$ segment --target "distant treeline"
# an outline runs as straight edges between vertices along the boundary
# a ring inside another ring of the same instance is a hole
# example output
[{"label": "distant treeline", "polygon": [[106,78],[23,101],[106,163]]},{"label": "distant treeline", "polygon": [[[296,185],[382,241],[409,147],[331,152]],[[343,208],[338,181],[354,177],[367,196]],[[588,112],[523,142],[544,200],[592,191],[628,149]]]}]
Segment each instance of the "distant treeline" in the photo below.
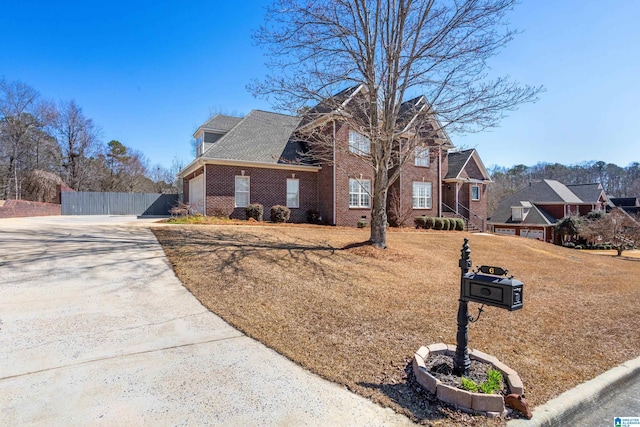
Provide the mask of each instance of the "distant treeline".
[{"label": "distant treeline", "polygon": [[640,197],[640,162],[634,162],[625,167],[621,167],[615,164],[598,161],[592,161],[571,165],[565,165],[557,163],[539,163],[533,166],[519,165],[508,168],[498,166],[491,168],[489,172],[494,182],[489,188],[488,204],[490,213],[500,200],[528,185],[528,183],[535,180],[548,179],[556,180],[564,184],[601,183],[608,197]]}]

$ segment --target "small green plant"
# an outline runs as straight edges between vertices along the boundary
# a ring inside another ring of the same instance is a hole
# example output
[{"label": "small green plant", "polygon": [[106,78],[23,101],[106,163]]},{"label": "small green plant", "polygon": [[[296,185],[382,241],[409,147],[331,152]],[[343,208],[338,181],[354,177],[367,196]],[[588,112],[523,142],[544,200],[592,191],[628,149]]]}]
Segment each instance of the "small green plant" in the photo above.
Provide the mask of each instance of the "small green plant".
[{"label": "small green plant", "polygon": [[461,218],[456,218],[455,221],[455,230],[458,231],[464,231],[465,223],[463,219]]},{"label": "small green plant", "polygon": [[428,229],[432,229],[434,226],[435,219],[432,217],[427,217],[425,221],[425,228]]},{"label": "small green plant", "polygon": [[477,392],[478,390],[478,385],[472,380],[468,378],[462,376],[461,381],[461,385],[463,389],[472,392]]},{"label": "small green plant", "polygon": [[489,369],[487,372],[487,380],[480,385],[481,391],[486,394],[492,394],[496,393],[502,389],[503,385],[503,378],[501,372],[497,370],[493,369]]}]

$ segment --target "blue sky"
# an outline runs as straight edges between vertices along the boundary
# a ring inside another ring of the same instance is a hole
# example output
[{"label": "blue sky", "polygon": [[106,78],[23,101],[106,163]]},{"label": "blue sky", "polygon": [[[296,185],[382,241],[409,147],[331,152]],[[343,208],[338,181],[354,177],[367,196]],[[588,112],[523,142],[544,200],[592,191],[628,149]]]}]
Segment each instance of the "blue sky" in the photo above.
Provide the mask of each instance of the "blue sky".
[{"label": "blue sky", "polygon": [[[251,79],[265,75],[263,52],[253,44],[250,35],[262,21],[264,2],[172,1],[21,1],[0,0],[0,77],[22,81],[39,90],[43,97],[57,101],[75,99],[87,115],[100,126],[104,143],[114,139],[143,152],[152,164],[170,165],[175,156],[187,162],[192,160],[190,141],[193,131],[213,112],[246,114],[253,109],[273,110],[265,100],[255,98],[244,89]],[[524,0],[509,17],[513,27],[524,31],[502,53],[491,61],[492,72],[532,85],[544,85],[547,90],[536,104],[526,104],[503,120],[500,128],[467,136],[451,135],[454,145],[477,148],[486,166],[531,165],[541,161],[573,164],[597,159],[623,166],[640,159],[640,25],[640,1]]]}]

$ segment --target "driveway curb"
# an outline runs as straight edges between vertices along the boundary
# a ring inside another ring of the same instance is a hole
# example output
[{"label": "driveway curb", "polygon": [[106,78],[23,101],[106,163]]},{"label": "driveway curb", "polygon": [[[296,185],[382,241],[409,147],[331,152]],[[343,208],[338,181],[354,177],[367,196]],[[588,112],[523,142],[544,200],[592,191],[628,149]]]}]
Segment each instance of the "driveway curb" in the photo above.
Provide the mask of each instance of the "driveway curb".
[{"label": "driveway curb", "polygon": [[522,419],[512,420],[507,423],[508,427],[549,427],[566,425],[569,418],[584,410],[589,410],[597,401],[611,393],[617,388],[625,386],[629,382],[640,377],[640,356],[609,370],[599,376],[561,394],[555,398],[533,410],[533,416],[531,420]]}]

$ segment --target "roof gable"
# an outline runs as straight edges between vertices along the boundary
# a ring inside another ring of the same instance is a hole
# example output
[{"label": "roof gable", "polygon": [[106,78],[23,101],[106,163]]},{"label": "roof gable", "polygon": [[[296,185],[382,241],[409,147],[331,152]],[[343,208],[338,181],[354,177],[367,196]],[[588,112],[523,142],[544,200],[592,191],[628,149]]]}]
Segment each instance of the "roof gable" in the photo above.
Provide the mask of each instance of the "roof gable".
[{"label": "roof gable", "polygon": [[471,160],[474,161],[482,176],[472,177],[475,179],[485,181],[490,181],[491,179],[489,174],[475,149],[469,149],[467,150],[449,152],[447,157],[448,167],[447,173],[444,179],[447,180],[456,180],[463,179],[461,175]]},{"label": "roof gable", "polygon": [[229,131],[239,123],[243,120],[243,118],[218,114],[217,114],[212,117],[206,122],[197,129],[196,134],[201,130],[220,132],[225,133]]}]

